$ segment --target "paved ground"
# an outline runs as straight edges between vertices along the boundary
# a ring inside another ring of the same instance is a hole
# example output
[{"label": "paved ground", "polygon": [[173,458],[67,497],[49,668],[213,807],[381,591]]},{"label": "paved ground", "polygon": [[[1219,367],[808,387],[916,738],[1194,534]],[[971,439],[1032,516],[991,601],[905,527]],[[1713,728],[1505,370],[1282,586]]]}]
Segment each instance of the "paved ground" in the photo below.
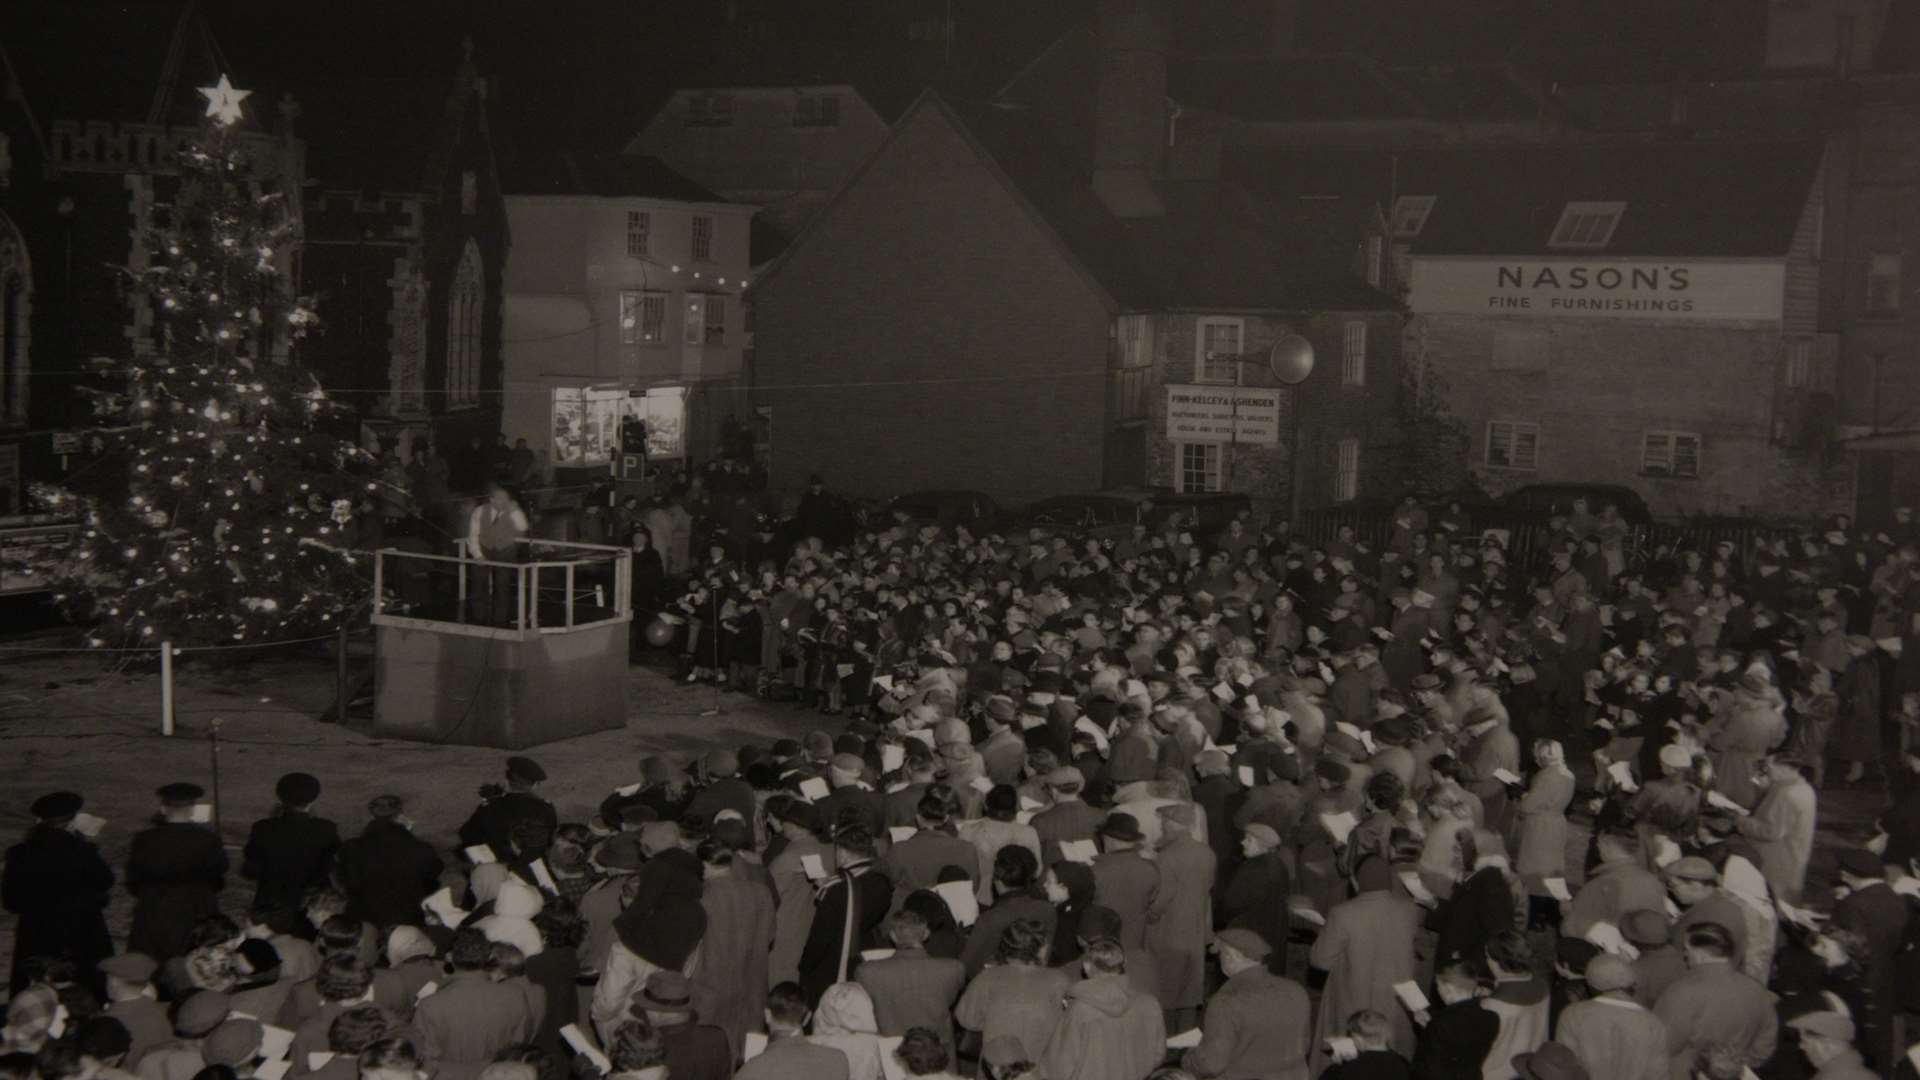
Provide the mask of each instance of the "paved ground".
[{"label": "paved ground", "polygon": [[[315,655],[216,668],[185,666],[177,673],[177,734],[161,736],[158,674],[104,671],[94,656],[37,658],[0,665],[0,837],[8,844],[32,823],[27,807],[38,793],[61,788],[83,792],[90,812],[109,819],[99,842],[116,871],[123,867],[132,835],[155,811],[153,788],[174,779],[212,785],[211,723],[218,718],[222,832],[235,859],[251,822],[271,811],[275,778],[294,769],[313,771],[324,783],[318,811],[357,832],[369,798],[388,791],[404,797],[420,836],[451,849],[457,827],[476,804],[478,786],[501,775],[504,751],[384,740],[318,720],[334,699],[334,667],[324,655]],[[644,755],[666,751],[693,756],[708,747],[801,736],[823,717],[705,688],[683,689],[656,671],[634,667],[627,680],[627,729],[567,740],[530,750],[555,780],[541,789],[558,807],[562,820],[583,820],[611,788],[637,780],[637,762]],[[117,889],[108,915],[116,938],[124,937],[132,900]],[[10,963],[13,919],[0,913],[0,971]],[[251,891],[235,874],[227,897],[230,910],[243,910]]]},{"label": "paved ground", "polygon": [[[349,728],[317,721],[334,699],[334,667],[322,652],[220,666],[184,665],[176,677],[178,730],[172,739],[160,735],[158,676],[150,671],[104,671],[97,656],[30,656],[0,666],[0,837],[14,838],[31,823],[26,806],[41,792],[68,787],[86,794],[89,811],[109,819],[100,843],[116,870],[123,865],[131,837],[154,811],[152,790],[163,781],[190,780],[212,787],[211,727],[218,718],[222,832],[235,854],[251,822],[271,810],[273,781],[295,768],[316,773],[326,786],[318,810],[355,832],[369,797],[390,791],[403,797],[422,837],[449,849],[456,829],[475,804],[478,785],[499,777],[505,755],[501,751],[376,739]],[[636,780],[638,758],[664,750],[692,757],[708,747],[799,736],[817,725],[838,733],[839,723],[810,713],[705,688],[682,689],[660,671],[636,667],[627,675],[627,728],[546,745],[531,752],[555,779],[542,792],[557,804],[562,820],[583,820],[609,789]],[[1857,840],[1881,803],[1876,790],[1823,791],[1815,881],[1832,881],[1832,849]],[[117,938],[125,935],[131,899],[117,889],[108,915]],[[12,918],[0,913],[0,971],[11,961]],[[242,911],[251,894],[236,873],[227,899],[230,910]],[[1571,851],[1584,851],[1585,832],[1577,828]],[[1577,878],[1576,854],[1568,861]]]}]

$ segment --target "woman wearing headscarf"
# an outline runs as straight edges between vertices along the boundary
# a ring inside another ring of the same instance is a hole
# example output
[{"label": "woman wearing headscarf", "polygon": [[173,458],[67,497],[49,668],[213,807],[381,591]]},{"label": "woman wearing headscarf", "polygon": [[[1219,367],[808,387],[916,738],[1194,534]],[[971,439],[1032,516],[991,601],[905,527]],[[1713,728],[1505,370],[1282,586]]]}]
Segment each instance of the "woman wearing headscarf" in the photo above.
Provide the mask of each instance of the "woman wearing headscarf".
[{"label": "woman wearing headscarf", "polygon": [[1565,853],[1569,828],[1565,813],[1573,797],[1576,781],[1565,763],[1564,750],[1558,741],[1544,738],[1533,745],[1536,767],[1526,792],[1517,805],[1517,822],[1515,830],[1516,872],[1521,876],[1529,893],[1530,922],[1548,924],[1557,917],[1558,908],[1543,882],[1548,878],[1565,878]]},{"label": "woman wearing headscarf", "polygon": [[885,1053],[878,1032],[873,1003],[866,988],[855,982],[841,982],[830,986],[823,994],[813,1018],[813,1034],[806,1037],[809,1042],[839,1050],[847,1057],[849,1080],[882,1080]]}]

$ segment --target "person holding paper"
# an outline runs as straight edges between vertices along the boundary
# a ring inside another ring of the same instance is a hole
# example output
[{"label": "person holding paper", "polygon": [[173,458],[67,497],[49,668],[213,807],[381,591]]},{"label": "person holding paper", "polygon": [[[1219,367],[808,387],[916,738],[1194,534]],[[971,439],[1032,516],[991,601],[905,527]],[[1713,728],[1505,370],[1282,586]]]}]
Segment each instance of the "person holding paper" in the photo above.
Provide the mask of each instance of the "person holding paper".
[{"label": "person holding paper", "polygon": [[1060,860],[1060,845],[1064,842],[1093,839],[1105,812],[1086,804],[1081,797],[1085,784],[1085,775],[1075,766],[1066,766],[1054,770],[1043,777],[1053,805],[1035,814],[1029,823],[1034,830],[1041,847],[1039,857],[1042,865],[1049,865]]},{"label": "person holding paper", "polygon": [[27,960],[57,957],[71,959],[81,972],[89,973],[114,952],[104,913],[116,877],[93,842],[74,827],[85,801],[73,792],[56,792],[36,798],[29,809],[35,821],[20,842],[6,851],[4,876],[0,876],[0,899],[7,910],[17,916],[10,991],[17,995],[27,984]]},{"label": "person holding paper", "polygon": [[1410,1075],[1407,1059],[1391,1047],[1392,1024],[1384,1013],[1372,1009],[1355,1012],[1345,1023],[1345,1035],[1336,1041],[1337,1050],[1333,1063],[1321,1076],[1321,1080],[1405,1080]]},{"label": "person holding paper", "polygon": [[[985,817],[961,822],[959,829],[960,837],[970,843],[977,853],[977,867],[991,867],[999,851],[1006,846],[1020,846],[1031,852],[1037,861],[1042,854],[1037,830],[1030,824],[1019,822],[1019,797],[1016,789],[1008,785],[995,785],[987,792],[983,805]],[[977,901],[984,906],[992,900],[992,881],[977,874],[970,879],[975,882]]]},{"label": "person holding paper", "polygon": [[1668,1049],[1674,1064],[1673,1076],[1691,1075],[1692,1065],[1705,1053],[1724,1053],[1750,1067],[1762,1066],[1773,1055],[1778,1043],[1779,1027],[1773,996],[1765,987],[1739,971],[1733,962],[1734,941],[1726,928],[1716,924],[1694,925],[1685,932],[1684,948],[1688,971],[1663,992],[1652,1009],[1669,1030]]},{"label": "person holding paper", "polygon": [[1414,902],[1394,894],[1392,869],[1385,859],[1371,856],[1360,864],[1354,875],[1357,893],[1353,898],[1330,909],[1326,925],[1314,942],[1309,956],[1312,966],[1328,973],[1314,1035],[1313,1067],[1323,1070],[1328,1061],[1324,1040],[1342,1034],[1345,1018],[1366,1008],[1387,1015],[1394,1026],[1390,1045],[1403,1056],[1412,1054],[1415,1043],[1413,1028],[1392,989],[1395,984],[1415,977],[1414,939],[1423,917]]},{"label": "person holding paper", "polygon": [[1670,1034],[1664,1021],[1634,999],[1635,974],[1630,961],[1605,952],[1588,961],[1583,978],[1594,997],[1571,1005],[1560,1014],[1553,1038],[1572,1052],[1591,1077],[1624,1080],[1671,1080],[1669,1050]]},{"label": "person holding paper", "polygon": [[144,953],[161,964],[188,951],[191,929],[203,916],[218,913],[218,899],[230,864],[219,836],[196,813],[206,792],[197,784],[178,782],[159,788],[161,822],[134,835],[125,873],[126,888],[136,899],[127,951]]},{"label": "person holding paper", "polygon": [[658,970],[686,971],[709,928],[702,902],[705,874],[701,859],[684,847],[678,825],[655,821],[644,826],[640,834],[643,853],[648,857],[636,877],[632,899],[614,923],[615,936],[593,997],[592,1019],[605,1039],[627,1014],[631,997],[643,987],[648,976]]},{"label": "person holding paper", "polygon": [[1571,901],[1564,903],[1561,932],[1566,937],[1583,938],[1594,924],[1602,922],[1619,925],[1628,912],[1645,909],[1659,910],[1666,901],[1666,887],[1660,878],[1646,869],[1638,833],[1621,825],[1601,832],[1595,839],[1601,865],[1591,872]]},{"label": "person holding paper", "polygon": [[1110,814],[1099,830],[1104,852],[1092,863],[1095,886],[1094,903],[1118,913],[1122,921],[1122,943],[1130,949],[1145,949],[1150,913],[1157,909],[1161,884],[1159,868],[1138,850],[1147,838],[1132,814],[1117,810]]},{"label": "person holding paper", "polygon": [[773,987],[769,993],[765,1015],[768,1037],[765,1050],[747,1060],[732,1080],[850,1080],[848,1055],[831,1046],[817,1044],[806,1037],[807,1025],[812,1016],[803,990],[797,983],[784,982]]},{"label": "person holding paper", "polygon": [[437,1076],[453,1080],[473,1080],[501,1050],[531,1039],[539,1025],[527,994],[518,986],[491,978],[492,947],[483,934],[474,928],[457,931],[448,952],[452,970],[436,993],[421,1001],[415,1012],[414,1027],[420,1052]]},{"label": "person holding paper", "polygon": [[1242,860],[1235,869],[1219,903],[1218,920],[1230,928],[1255,932],[1273,948],[1284,947],[1288,934],[1287,900],[1291,893],[1291,877],[1279,834],[1269,825],[1255,821],[1242,832],[1240,848]]},{"label": "person holding paper", "polygon": [[1206,995],[1206,944],[1212,929],[1212,898],[1217,859],[1209,846],[1195,839],[1192,833],[1200,810],[1190,803],[1160,807],[1160,841],[1154,862],[1159,872],[1159,888],[1149,913],[1148,948],[1154,958],[1158,983],[1157,994],[1169,1025],[1179,1031],[1192,1027]]},{"label": "person holding paper", "polygon": [[[606,1054],[610,1068],[607,1080],[665,1080],[675,1073],[669,1067],[670,1058],[667,1043],[660,1030],[652,1025],[629,1021],[615,1032]],[[519,1065],[531,1073],[525,1080],[536,1080],[540,1073],[531,1064]],[[490,1069],[484,1080],[522,1080],[521,1077],[499,1077]],[[699,1074],[688,1071],[684,1075],[697,1078]]]},{"label": "person holding paper", "polygon": [[1499,1018],[1479,1003],[1488,988],[1476,969],[1480,964],[1457,959],[1439,962],[1433,986],[1439,1005],[1425,1017],[1414,1017],[1419,1026],[1418,1043],[1412,1059],[1412,1076],[1417,1080],[1472,1080],[1481,1076],[1486,1059],[1499,1031]]},{"label": "person holding paper", "polygon": [[1306,1080],[1311,1008],[1306,990],[1292,980],[1271,971],[1267,961],[1274,948],[1266,938],[1250,930],[1229,928],[1215,938],[1214,945],[1225,981],[1207,1001],[1200,1045],[1184,1052],[1180,1064],[1200,1080],[1252,1078],[1263,1080]]},{"label": "person holding paper", "polygon": [[1532,747],[1536,767],[1525,792],[1516,805],[1516,871],[1528,885],[1530,896],[1529,925],[1544,926],[1558,922],[1559,911],[1540,883],[1549,878],[1564,878],[1568,830],[1566,812],[1575,792],[1575,779],[1566,765],[1563,748],[1557,740],[1540,739]]},{"label": "person holding paper", "polygon": [[1734,818],[1734,829],[1752,841],[1767,883],[1777,897],[1797,904],[1801,899],[1814,840],[1818,796],[1803,774],[1808,763],[1796,757],[1777,755],[1766,760],[1767,786],[1751,815]]},{"label": "person holding paper", "polygon": [[889,957],[861,962],[854,977],[867,990],[874,1003],[879,1032],[886,1036],[904,1035],[910,1028],[923,1027],[937,1031],[948,1045],[953,1043],[952,1010],[966,984],[964,965],[958,960],[929,956],[924,947],[928,937],[928,924],[919,914],[907,908],[888,917],[885,930],[895,952]]},{"label": "person holding paper", "polygon": [[947,867],[959,868],[969,882],[980,883],[980,853],[973,844],[956,836],[952,830],[945,801],[932,795],[921,798],[916,810],[916,831],[909,837],[894,844],[882,861],[882,868],[893,884],[893,909],[897,910],[908,894],[918,889],[931,888],[940,882],[940,872]]},{"label": "person holding paper", "polygon": [[818,867],[822,879],[834,870],[834,849],[819,838],[821,827],[817,807],[799,798],[777,795],[767,803],[771,827],[778,832],[778,849],[767,864],[777,897],[773,946],[768,959],[769,986],[798,980],[800,959],[812,927],[818,882],[808,872],[809,859]]},{"label": "person holding paper", "polygon": [[994,902],[981,912],[960,955],[969,979],[977,975],[995,955],[1006,928],[1021,920],[1034,921],[1042,926],[1048,939],[1052,938],[1059,916],[1041,883],[1038,863],[1025,848],[1009,845],[996,856],[992,871]]},{"label": "person holding paper", "polygon": [[512,841],[514,825],[521,820],[533,820],[545,826],[549,837],[558,829],[558,816],[552,804],[534,793],[535,786],[546,781],[547,773],[536,761],[522,755],[507,758],[505,769],[505,791],[494,785],[483,785],[481,804],[459,830],[460,843],[464,848],[485,844],[498,854],[504,855],[514,850]]},{"label": "person holding paper", "polygon": [[875,863],[875,843],[870,833],[856,825],[836,830],[833,841],[833,863],[838,869],[831,878],[819,885],[810,929],[799,959],[800,983],[810,1001],[816,1002],[831,984],[847,980],[858,965],[860,950],[885,919],[892,899],[892,887]]}]

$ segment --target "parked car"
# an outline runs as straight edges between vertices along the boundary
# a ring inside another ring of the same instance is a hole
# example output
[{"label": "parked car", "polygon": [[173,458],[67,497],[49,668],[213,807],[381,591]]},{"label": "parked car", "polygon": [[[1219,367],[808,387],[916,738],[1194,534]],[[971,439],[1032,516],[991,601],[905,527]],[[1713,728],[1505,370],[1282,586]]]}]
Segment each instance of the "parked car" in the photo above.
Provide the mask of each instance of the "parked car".
[{"label": "parked car", "polygon": [[1132,495],[1107,493],[1092,493],[1080,495],[1062,495],[1040,500],[1003,520],[999,530],[1009,535],[1024,534],[1035,528],[1047,533],[1071,533],[1101,539],[1118,539],[1130,534],[1134,524],[1143,520],[1143,511],[1152,505],[1145,498]]},{"label": "parked car", "polygon": [[889,515],[904,514],[908,521],[945,526],[964,525],[976,531],[993,524],[1001,515],[1000,507],[991,497],[976,491],[952,490],[936,490],[902,494],[889,501],[886,508]]},{"label": "parked car", "polygon": [[1589,512],[1597,515],[1608,504],[1614,505],[1622,519],[1630,525],[1652,524],[1653,517],[1644,499],[1633,489],[1618,485],[1570,482],[1530,484],[1512,491],[1499,501],[1499,508],[1514,513],[1527,520],[1544,523],[1555,513],[1569,513],[1575,498],[1585,497]]}]

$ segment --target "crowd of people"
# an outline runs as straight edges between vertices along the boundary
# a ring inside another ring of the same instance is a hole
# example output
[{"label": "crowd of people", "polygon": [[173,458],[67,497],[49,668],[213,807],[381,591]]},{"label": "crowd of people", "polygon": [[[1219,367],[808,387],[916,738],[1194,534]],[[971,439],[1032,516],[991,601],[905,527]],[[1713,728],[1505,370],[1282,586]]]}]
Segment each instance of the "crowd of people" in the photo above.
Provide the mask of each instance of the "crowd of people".
[{"label": "crowd of people", "polygon": [[[1870,532],[1842,519],[1806,533],[1631,555],[1615,515],[1577,503],[1552,519],[1537,564],[1409,499],[1377,546],[1344,529],[1321,544],[1237,519],[1210,533],[1177,519],[1112,538],[983,535],[896,520],[829,542],[810,530],[789,552],[719,543],[659,582],[692,682],[712,680],[845,717],[842,731],[640,760],[638,776],[572,822],[541,796],[541,766],[513,757],[448,849],[414,836],[400,799],[382,795],[350,838],[318,814],[320,781],[300,773],[280,780],[278,814],[253,826],[238,870],[255,884],[246,914],[220,907],[228,861],[189,783],[159,789],[161,820],[136,839],[121,881],[137,901],[127,947],[116,951],[100,911],[116,877],[92,844],[80,794],[53,792],[32,805],[38,824],[7,855],[4,902],[20,919],[0,1074],[21,1080],[220,1080],[328,1073],[324,1080],[482,1080],[977,1077],[993,1080],[1458,1080],[1916,1076],[1901,1018],[1914,1003],[1920,892],[1920,605],[1912,515]],[[1849,788],[1880,815],[1828,844],[1810,878],[1820,794]]]}]

